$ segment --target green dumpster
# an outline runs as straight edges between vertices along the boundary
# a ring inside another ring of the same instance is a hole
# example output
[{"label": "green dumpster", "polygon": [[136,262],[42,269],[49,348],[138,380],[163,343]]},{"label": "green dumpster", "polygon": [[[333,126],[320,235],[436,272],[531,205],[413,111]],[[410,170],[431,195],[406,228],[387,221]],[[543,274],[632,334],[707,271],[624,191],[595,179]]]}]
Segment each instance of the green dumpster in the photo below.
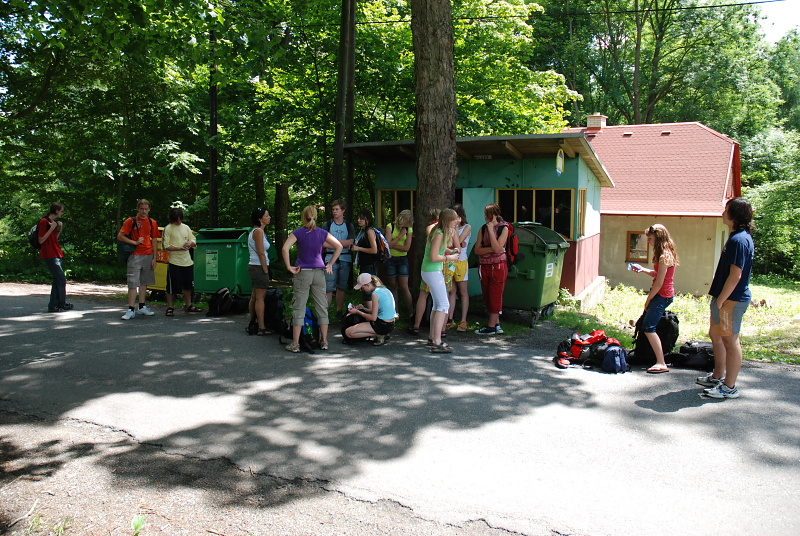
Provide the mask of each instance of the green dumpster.
[{"label": "green dumpster", "polygon": [[252,289],[251,281],[248,273],[249,253],[247,241],[250,227],[243,228],[210,228],[200,229],[196,236],[197,247],[195,251],[194,262],[195,292],[214,293],[220,288],[227,287],[233,292],[243,294],[250,294]]},{"label": "green dumpster", "polygon": [[503,308],[531,310],[531,327],[540,319],[551,314],[558,298],[564,257],[569,244],[560,234],[535,222],[519,222],[513,224],[519,243],[519,257],[515,265],[510,267],[503,297]]}]

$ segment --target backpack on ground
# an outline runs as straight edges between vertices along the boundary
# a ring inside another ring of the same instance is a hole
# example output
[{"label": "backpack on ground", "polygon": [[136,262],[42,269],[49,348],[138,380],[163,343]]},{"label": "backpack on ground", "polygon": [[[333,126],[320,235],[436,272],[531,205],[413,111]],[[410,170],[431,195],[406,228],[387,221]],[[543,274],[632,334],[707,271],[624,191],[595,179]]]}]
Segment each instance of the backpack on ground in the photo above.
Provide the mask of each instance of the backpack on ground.
[{"label": "backpack on ground", "polygon": [[[655,355],[653,352],[652,347],[643,330],[644,314],[636,321],[634,337],[634,348],[628,355],[628,362],[632,364],[648,366],[655,364]],[[676,314],[672,311],[665,311],[656,328],[656,332],[660,338],[663,352],[665,356],[673,351],[679,335],[679,320]]]},{"label": "backpack on ground", "polygon": [[378,255],[379,262],[387,262],[391,257],[391,251],[390,246],[385,236],[378,228],[372,227],[372,230],[375,232],[376,236],[377,255]]},{"label": "backpack on ground", "polygon": [[317,317],[309,307],[306,307],[304,320],[299,341],[300,349],[309,353],[314,353],[315,348],[320,348],[320,329]]},{"label": "backpack on ground", "polygon": [[231,293],[231,307],[228,312],[228,314],[241,314],[249,311],[249,306],[250,298],[236,293]]},{"label": "backpack on ground", "polygon": [[[283,299],[283,294],[281,290],[276,288],[268,288],[263,301],[264,313],[264,324],[266,329],[273,333],[281,333],[283,325],[285,309],[285,305]],[[249,335],[255,335],[258,331],[258,323],[257,318],[251,318],[248,326],[246,330]]]},{"label": "backpack on ground", "polygon": [[674,367],[695,369],[707,371],[712,371],[714,368],[714,352],[712,343],[704,341],[690,341],[680,346],[678,351],[671,353],[666,357],[668,362]]},{"label": "backpack on ground", "polygon": [[271,288],[267,290],[264,300],[264,322],[267,329],[274,332],[279,332],[281,328],[285,313],[285,305],[283,299],[283,292],[279,289],[275,288]]},{"label": "backpack on ground", "polygon": [[42,218],[40,218],[38,222],[30,229],[27,235],[28,240],[31,246],[35,250],[40,250],[43,245],[39,242],[38,229]]},{"label": "backpack on ground", "polygon": [[[619,341],[610,337],[606,337],[604,330],[599,329],[583,335],[576,332],[570,338],[559,343],[553,361],[557,368],[567,368],[574,365],[590,368],[595,366],[602,368],[606,357],[606,353],[610,348],[622,346]],[[615,349],[609,355],[609,359],[615,359],[619,361],[621,369],[616,371],[616,366],[607,365],[615,372],[623,372],[627,370],[627,362],[622,366],[625,356],[621,356]]]},{"label": "backpack on ground", "polygon": [[228,287],[222,287],[215,292],[209,299],[208,304],[209,306],[207,316],[222,316],[230,313],[233,306],[233,299],[231,291]]},{"label": "backpack on ground", "polygon": [[613,345],[608,345],[603,354],[603,359],[600,367],[604,372],[613,373],[624,373],[630,370],[626,357],[626,352],[619,344],[611,344]]},{"label": "backpack on ground", "polygon": [[344,344],[351,344],[360,339],[355,339],[347,337],[346,332],[347,328],[360,323],[368,321],[360,314],[349,313],[342,319],[341,328],[341,333],[343,340]]}]

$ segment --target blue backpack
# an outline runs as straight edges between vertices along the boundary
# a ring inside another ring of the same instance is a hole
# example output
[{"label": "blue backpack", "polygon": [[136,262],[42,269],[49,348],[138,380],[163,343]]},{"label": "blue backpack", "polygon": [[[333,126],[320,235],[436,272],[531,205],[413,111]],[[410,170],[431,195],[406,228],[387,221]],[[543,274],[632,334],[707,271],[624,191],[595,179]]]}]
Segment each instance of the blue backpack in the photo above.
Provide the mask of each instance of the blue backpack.
[{"label": "blue backpack", "polygon": [[603,371],[611,373],[624,373],[630,370],[626,358],[626,351],[621,346],[615,345],[608,345],[604,352],[601,367]]},{"label": "blue backpack", "polygon": [[309,307],[306,307],[305,316],[300,338],[300,346],[302,350],[310,353],[314,353],[314,348],[319,348],[320,334],[320,329],[317,317]]}]

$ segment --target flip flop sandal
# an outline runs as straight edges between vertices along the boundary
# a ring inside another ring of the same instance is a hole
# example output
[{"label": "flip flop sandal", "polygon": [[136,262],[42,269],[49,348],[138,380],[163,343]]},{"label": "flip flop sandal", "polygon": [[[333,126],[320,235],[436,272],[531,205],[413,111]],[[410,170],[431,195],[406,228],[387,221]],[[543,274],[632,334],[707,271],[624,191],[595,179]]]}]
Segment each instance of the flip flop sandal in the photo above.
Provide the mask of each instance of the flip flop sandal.
[{"label": "flip flop sandal", "polygon": [[414,335],[419,335],[420,331],[420,328],[416,327],[409,327],[408,330],[409,334]]},{"label": "flip flop sandal", "polygon": [[451,347],[444,343],[440,344],[442,345],[433,345],[431,348],[431,352],[434,353],[452,353],[453,349]]},{"label": "flip flop sandal", "polygon": [[653,367],[648,368],[646,372],[651,374],[655,374],[666,373],[670,370],[666,367],[657,366],[653,366]]},{"label": "flip flop sandal", "polygon": [[186,312],[194,313],[199,312],[201,312],[201,309],[200,309],[193,304],[186,307],[185,308]]},{"label": "flip flop sandal", "polygon": [[171,316],[169,317],[175,316],[174,313],[174,308],[172,307],[168,307],[165,312],[165,316]]}]

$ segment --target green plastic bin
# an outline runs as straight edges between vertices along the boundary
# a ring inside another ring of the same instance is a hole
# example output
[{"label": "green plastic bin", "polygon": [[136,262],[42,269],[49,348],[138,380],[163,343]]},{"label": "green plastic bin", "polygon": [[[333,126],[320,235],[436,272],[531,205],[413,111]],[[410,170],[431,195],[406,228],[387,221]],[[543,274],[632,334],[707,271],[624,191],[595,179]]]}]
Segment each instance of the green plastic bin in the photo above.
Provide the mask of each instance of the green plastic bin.
[{"label": "green plastic bin", "polygon": [[531,310],[531,327],[541,318],[548,316],[552,313],[559,295],[564,256],[570,244],[560,234],[535,222],[518,222],[513,224],[518,239],[520,257],[515,265],[510,267],[503,297],[503,308]]},{"label": "green plastic bin", "polygon": [[214,293],[220,288],[227,287],[233,292],[244,294],[250,294],[252,290],[251,280],[248,273],[249,253],[247,240],[250,227],[243,228],[210,228],[200,229],[196,236],[197,247],[195,251],[194,262],[195,292]]}]

